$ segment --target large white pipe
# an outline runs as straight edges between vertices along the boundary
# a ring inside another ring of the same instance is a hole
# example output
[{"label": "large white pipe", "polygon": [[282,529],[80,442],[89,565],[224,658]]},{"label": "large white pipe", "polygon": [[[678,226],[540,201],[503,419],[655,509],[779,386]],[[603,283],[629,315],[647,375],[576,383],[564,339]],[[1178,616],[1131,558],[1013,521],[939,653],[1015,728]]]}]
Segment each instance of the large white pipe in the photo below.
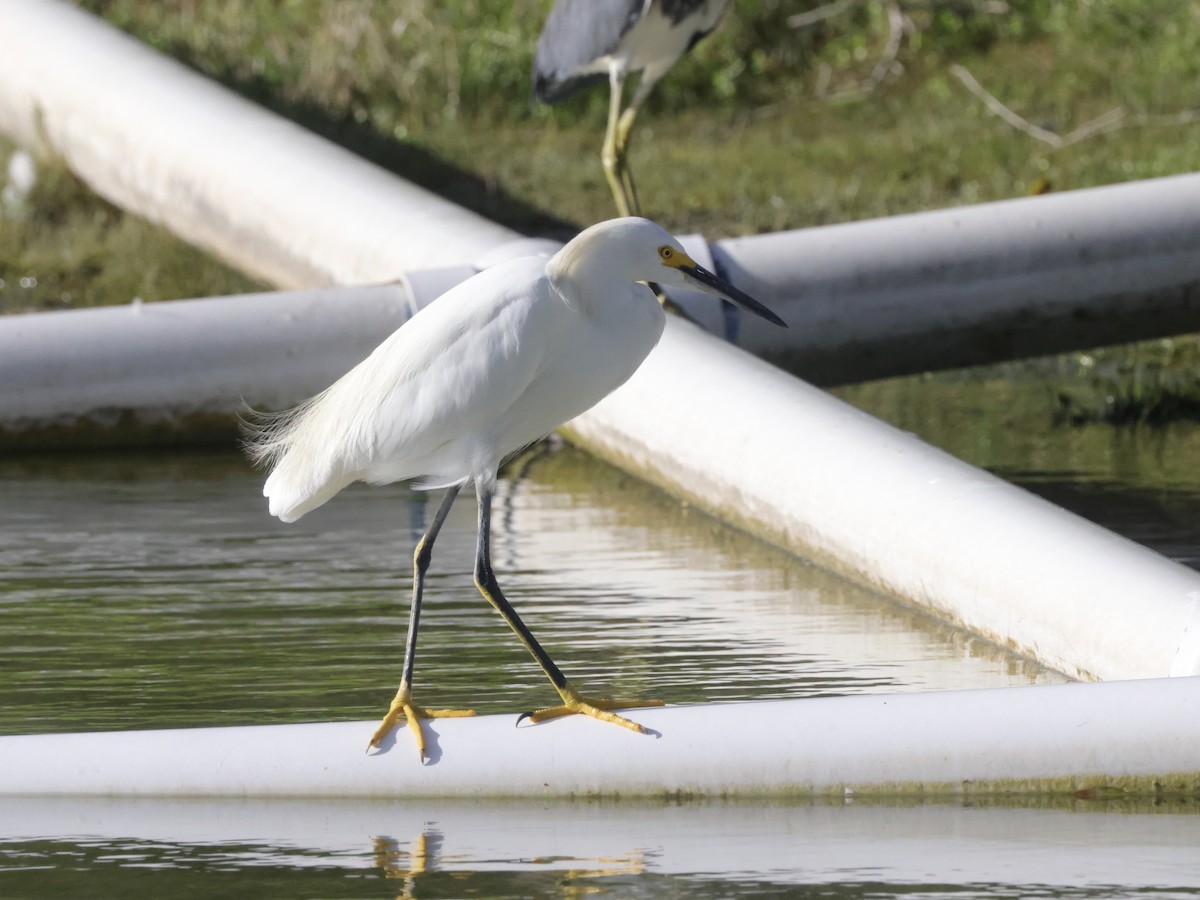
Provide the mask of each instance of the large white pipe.
[{"label": "large white pipe", "polygon": [[716,241],[710,249],[718,271],[781,314],[793,327],[785,333],[749,316],[741,316],[739,344],[819,384],[845,383],[932,369],[955,367],[1151,338],[1200,330],[1200,174],[1183,176],[797,231]]},{"label": "large white pipe", "polygon": [[0,317],[0,428],[13,435],[82,422],[103,425],[129,415],[142,422],[177,420],[196,413],[234,413],[245,405],[263,409],[282,409],[322,390],[364,358],[378,343],[432,297],[473,273],[473,269],[450,269],[424,274],[414,286],[407,278],[390,284],[260,294]]},{"label": "large white pipe", "polygon": [[517,236],[512,232],[402,180],[242,98],[71,5],[57,0],[2,0],[0,16],[0,131],[63,159],[74,173],[108,200],[159,223],[260,278],[288,288],[385,281],[406,271],[466,262]]},{"label": "large white pipe", "polygon": [[626,385],[567,426],[567,435],[598,455],[759,536],[1079,679],[1118,679],[1200,674],[1200,575],[932,447],[687,324],[672,320],[658,347]]},{"label": "large white pipe", "polygon": [[580,717],[518,728],[512,715],[426,722],[431,759],[422,766],[406,729],[398,729],[380,752],[364,753],[374,722],[0,737],[0,795],[371,797],[733,797],[867,794],[885,796],[978,796],[1001,793],[1065,793],[1116,788],[1133,793],[1190,794],[1200,785],[1200,678],[1069,685],[938,693],[893,694],[638,710],[631,714],[653,732],[646,736]]},{"label": "large white pipe", "polygon": [[235,413],[243,402],[258,408],[283,408],[323,389],[351,367],[411,313],[411,297],[401,284],[358,288],[263,294],[2,317],[0,326],[0,427],[13,434],[84,421],[103,423],[130,414],[142,421],[176,420],[195,413]]},{"label": "large white pipe", "polygon": [[[627,385],[567,427],[568,434],[589,449],[731,523],[1074,677],[1112,679],[1200,674],[1200,575],[976,469],[688,325],[672,319],[660,345]],[[22,426],[133,413],[137,418],[282,405],[322,389],[391,329],[389,320],[406,316],[412,294],[398,287],[385,287],[196,301],[0,319],[0,427],[18,433]]]}]

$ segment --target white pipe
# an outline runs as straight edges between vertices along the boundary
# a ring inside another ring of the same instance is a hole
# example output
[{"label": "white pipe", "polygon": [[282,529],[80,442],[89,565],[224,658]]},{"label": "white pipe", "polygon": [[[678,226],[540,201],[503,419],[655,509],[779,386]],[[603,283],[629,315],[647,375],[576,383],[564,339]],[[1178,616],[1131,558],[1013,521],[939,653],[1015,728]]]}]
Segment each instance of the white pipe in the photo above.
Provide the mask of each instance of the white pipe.
[{"label": "white pipe", "polygon": [[596,454],[749,531],[1072,676],[1087,679],[1121,679],[1200,674],[1200,575],[942,452],[678,320],[671,320],[659,346],[627,384],[566,427],[567,435]]},{"label": "white pipe", "polygon": [[[967,465],[679,321],[671,320],[661,344],[627,385],[566,429],[587,448],[731,523],[1074,677],[1112,679],[1200,674],[1200,575]],[[140,421],[199,412],[280,407],[322,389],[406,317],[412,299],[396,285],[367,288],[182,302],[0,319],[0,427],[10,430],[132,411]],[[456,270],[409,280],[413,291],[431,294],[463,273]]]},{"label": "white pipe", "polygon": [[412,314],[413,300],[402,284],[240,296],[0,317],[0,426],[10,432],[66,424],[82,419],[104,422],[130,412],[142,421],[180,418],[192,413],[237,412],[243,402],[258,409],[283,408],[319,391],[361,360],[379,341]]},{"label": "white pipe", "polygon": [[0,795],[236,796],[413,798],[418,797],[569,797],[834,795],[979,796],[996,793],[1065,793],[1090,788],[1116,787],[1135,793],[1194,791],[1200,777],[1200,678],[1142,682],[1083,684],[940,693],[892,694],[641,710],[630,713],[654,733],[646,736],[580,717],[516,729],[514,715],[426,722],[431,759],[421,766],[407,730],[395,731],[381,752],[364,753],[374,722],[0,737]]},{"label": "white pipe", "polygon": [[1195,174],[797,231],[717,241],[711,249],[718,271],[778,312],[792,327],[786,333],[743,315],[740,345],[818,384],[845,383],[926,370],[970,365],[1198,331],[1200,319],[1200,175]]},{"label": "white pipe", "polygon": [[[553,879],[570,870],[581,887],[589,876],[683,875],[693,884],[707,875],[742,888],[760,881],[772,886],[848,884],[856,897],[863,885],[939,885],[942,896],[978,895],[980,885],[1028,886],[1040,897],[1058,889],[1067,896],[1172,896],[1168,891],[1200,888],[1196,849],[1200,844],[1200,817],[1167,803],[1153,807],[1126,800],[1115,813],[1110,804],[1063,800],[1063,808],[1009,808],[993,805],[864,803],[860,797],[823,803],[547,803],[539,797],[528,802],[335,800],[337,799],[5,798],[0,837],[10,854],[28,850],[20,842],[34,842],[45,863],[77,842],[107,858],[90,869],[154,865],[152,844],[177,858],[190,847],[202,847],[205,862],[232,869],[269,865],[295,870],[315,866],[342,872],[386,869],[390,876],[494,878],[496,872],[523,872]],[[537,895],[536,882],[528,881],[526,895]],[[133,841],[144,854],[130,859]],[[458,881],[464,896],[473,882]]]},{"label": "white pipe", "polygon": [[462,263],[516,237],[512,232],[406,182],[238,96],[71,5],[55,0],[2,0],[0,12],[0,130],[63,159],[74,173],[106,199],[163,225],[256,276],[287,288],[386,281],[406,271]]}]

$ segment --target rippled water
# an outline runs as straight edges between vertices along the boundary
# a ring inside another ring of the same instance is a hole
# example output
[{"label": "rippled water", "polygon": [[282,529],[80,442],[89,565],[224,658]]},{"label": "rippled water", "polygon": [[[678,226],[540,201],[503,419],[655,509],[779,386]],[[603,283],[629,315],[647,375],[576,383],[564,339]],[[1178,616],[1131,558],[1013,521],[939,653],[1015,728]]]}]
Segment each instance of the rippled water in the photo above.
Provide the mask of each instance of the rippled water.
[{"label": "rippled water", "polygon": [[[296,525],[282,525],[266,515],[258,476],[236,455],[125,455],[0,463],[5,528],[0,553],[0,622],[8,648],[0,664],[7,702],[0,708],[0,731],[9,733],[371,718],[383,711],[398,681],[411,579],[411,548],[438,498],[399,487],[354,487]],[[736,533],[570,448],[540,453],[507,472],[497,498],[494,561],[502,584],[535,633],[574,681],[598,692],[656,696],[673,703],[1062,681],[1058,676]],[[483,712],[519,711],[554,699],[545,677],[472,585],[474,502],[469,496],[457,503],[436,546],[424,612],[416,678],[417,698],[433,705],[471,705]]]},{"label": "rippled water", "polygon": [[[1114,801],[1073,801],[1037,809],[841,805],[413,804],[8,799],[0,801],[0,896],[559,897],[563,896],[1170,897],[1200,897],[1196,803],[1145,807]],[[0,690],[0,733],[363,719],[381,714],[398,680],[410,585],[411,547],[438,499],[397,487],[355,487],[294,526],[267,517],[257,475],[235,454],[126,454],[0,460]],[[533,630],[576,682],[597,693],[642,694],[675,703],[1059,682],[1062,678],[739,534],[568,447],[535,454],[505,473],[496,506],[495,562],[501,582]],[[851,396],[912,431],[1192,566],[1200,556],[1200,430],[1029,429],[931,394],[930,407],[892,402],[884,385]],[[456,506],[439,541],[429,582],[416,680],[420,702],[512,713],[552,700],[551,686],[471,584],[475,510],[469,497]]]},{"label": "rippled water", "polygon": [[548,803],[520,804],[151,800],[18,800],[0,842],[0,889],[6,897],[479,897],[545,898],[597,896],[645,898],[802,897],[935,898],[1194,898],[1200,895],[1200,867],[1195,863],[1200,837],[1200,817],[1162,806],[1130,807],[1081,804],[1020,809],[935,806]]}]

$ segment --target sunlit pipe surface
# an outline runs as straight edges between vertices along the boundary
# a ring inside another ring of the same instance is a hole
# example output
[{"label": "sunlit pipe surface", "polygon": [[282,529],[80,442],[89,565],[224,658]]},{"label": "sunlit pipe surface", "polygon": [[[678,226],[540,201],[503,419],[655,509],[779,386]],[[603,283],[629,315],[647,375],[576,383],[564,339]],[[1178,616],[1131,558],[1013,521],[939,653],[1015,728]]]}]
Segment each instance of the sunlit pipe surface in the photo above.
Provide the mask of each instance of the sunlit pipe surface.
[{"label": "sunlit pipe surface", "polygon": [[1200,674],[1200,575],[920,441],[685,323],[672,319],[658,347],[624,387],[566,426],[566,434],[596,454],[749,531],[1072,676],[1085,679],[1121,679]]},{"label": "sunlit pipe surface", "polygon": [[3,0],[0,8],[0,131],[61,158],[84,182],[110,201],[159,223],[252,274],[285,288],[384,281],[408,270],[461,263],[515,237],[512,232],[405,181],[237,95],[75,7],[57,0]]},{"label": "sunlit pipe surface", "polygon": [[[568,434],[589,449],[731,523],[1074,677],[1109,679],[1200,674],[1200,575],[968,465],[674,319],[660,345],[629,383],[566,428]],[[177,303],[0,319],[0,426],[17,427],[41,417],[52,421],[132,409],[140,415],[284,405],[321,388],[389,329],[388,319],[407,316],[412,297],[398,287],[349,290],[332,304],[322,292]]]},{"label": "sunlit pipe surface", "polygon": [[638,710],[635,715],[652,732],[647,736],[579,717],[515,728],[515,715],[429,722],[431,762],[423,766],[403,733],[386,741],[382,752],[364,753],[373,722],[0,737],[0,795],[117,795],[403,797],[743,796],[857,792],[891,795],[1069,791],[1099,787],[1200,791],[1200,717],[1193,714],[1200,700],[1200,678],[1153,681],[843,697]]}]

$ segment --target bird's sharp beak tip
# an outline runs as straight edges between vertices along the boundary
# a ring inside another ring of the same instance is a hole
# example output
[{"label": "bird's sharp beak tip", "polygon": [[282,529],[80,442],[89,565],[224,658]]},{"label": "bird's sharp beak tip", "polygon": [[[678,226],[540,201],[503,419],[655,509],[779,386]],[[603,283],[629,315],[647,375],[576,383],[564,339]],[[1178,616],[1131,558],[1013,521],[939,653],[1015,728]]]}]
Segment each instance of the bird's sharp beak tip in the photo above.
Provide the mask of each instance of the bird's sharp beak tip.
[{"label": "bird's sharp beak tip", "polygon": [[745,310],[778,326],[788,328],[787,324],[771,310],[753,298],[697,264],[678,267],[698,289],[723,298]]}]

